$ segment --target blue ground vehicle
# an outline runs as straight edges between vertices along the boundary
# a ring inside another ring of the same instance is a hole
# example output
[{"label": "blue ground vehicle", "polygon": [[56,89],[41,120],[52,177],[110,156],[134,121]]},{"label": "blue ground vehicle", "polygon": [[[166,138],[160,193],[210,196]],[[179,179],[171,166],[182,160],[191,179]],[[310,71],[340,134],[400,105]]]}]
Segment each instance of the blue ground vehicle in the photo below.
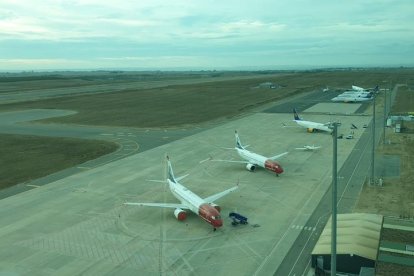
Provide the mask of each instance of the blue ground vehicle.
[{"label": "blue ground vehicle", "polygon": [[248,221],[247,217],[245,217],[239,214],[234,212],[231,212],[230,211],[229,216],[233,221],[232,220],[232,225],[235,226],[239,224],[248,224],[247,219]]}]

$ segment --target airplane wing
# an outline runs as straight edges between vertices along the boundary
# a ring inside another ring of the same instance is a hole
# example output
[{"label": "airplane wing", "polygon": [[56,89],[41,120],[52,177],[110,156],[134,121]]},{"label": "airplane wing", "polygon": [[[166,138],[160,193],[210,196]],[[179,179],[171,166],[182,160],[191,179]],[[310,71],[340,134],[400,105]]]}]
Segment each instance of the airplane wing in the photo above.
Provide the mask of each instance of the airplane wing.
[{"label": "airplane wing", "polygon": [[236,163],[240,163],[247,164],[251,162],[246,161],[230,160],[224,160],[216,159],[212,159],[209,161],[224,162]]},{"label": "airplane wing", "polygon": [[312,150],[310,151],[315,150],[321,148],[321,146],[315,146],[305,145],[304,147],[296,148],[298,150]]},{"label": "airplane wing", "polygon": [[177,182],[183,179],[189,175],[190,174],[187,174],[176,178],[176,180]]},{"label": "airplane wing", "polygon": [[288,152],[284,152],[284,153],[268,158],[272,160],[279,159],[281,157],[282,157],[288,154]]},{"label": "airplane wing", "polygon": [[167,203],[141,203],[125,202],[124,205],[142,206],[157,207],[169,208],[173,208],[190,209],[185,205],[181,204]]},{"label": "airplane wing", "polygon": [[211,203],[235,190],[238,189],[238,186],[235,186],[231,188],[222,192],[215,194],[206,198],[204,198],[204,201]]}]

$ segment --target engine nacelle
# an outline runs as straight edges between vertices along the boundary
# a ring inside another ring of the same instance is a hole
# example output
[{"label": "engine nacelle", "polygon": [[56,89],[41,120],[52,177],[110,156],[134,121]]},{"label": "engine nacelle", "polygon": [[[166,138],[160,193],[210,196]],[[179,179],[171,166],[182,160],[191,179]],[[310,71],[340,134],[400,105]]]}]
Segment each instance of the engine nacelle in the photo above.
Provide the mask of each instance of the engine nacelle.
[{"label": "engine nacelle", "polygon": [[254,171],[256,167],[254,166],[256,165],[252,164],[248,163],[246,166],[246,169],[252,172]]},{"label": "engine nacelle", "polygon": [[211,203],[209,204],[219,212],[221,212],[221,207],[218,205],[214,203]]},{"label": "engine nacelle", "polygon": [[313,128],[307,128],[307,131],[310,133],[312,133],[316,130]]},{"label": "engine nacelle", "polygon": [[186,219],[186,212],[183,210],[179,208],[177,208],[176,210],[175,208],[174,214],[177,220],[182,221]]}]

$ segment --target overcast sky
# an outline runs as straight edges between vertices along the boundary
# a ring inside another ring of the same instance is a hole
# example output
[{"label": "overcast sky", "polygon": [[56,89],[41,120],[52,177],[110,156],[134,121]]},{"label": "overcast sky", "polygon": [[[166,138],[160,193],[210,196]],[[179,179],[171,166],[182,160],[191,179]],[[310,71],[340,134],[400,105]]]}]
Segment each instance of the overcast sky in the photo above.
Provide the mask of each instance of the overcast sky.
[{"label": "overcast sky", "polygon": [[346,66],[414,66],[414,0],[351,0],[343,1],[321,0],[233,0],[176,0],[172,1],[154,0],[121,1],[116,0],[0,0],[0,70],[89,69],[145,69],[160,70],[189,69],[271,69]]}]

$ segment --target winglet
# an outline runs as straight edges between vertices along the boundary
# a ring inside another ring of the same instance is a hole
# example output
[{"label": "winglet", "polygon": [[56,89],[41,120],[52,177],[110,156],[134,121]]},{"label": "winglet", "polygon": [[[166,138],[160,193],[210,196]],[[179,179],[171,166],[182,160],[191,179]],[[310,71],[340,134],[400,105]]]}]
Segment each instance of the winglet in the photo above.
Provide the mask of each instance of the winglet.
[{"label": "winglet", "polygon": [[301,119],[298,114],[296,108],[293,108],[294,118],[294,120],[301,120]]},{"label": "winglet", "polygon": [[235,132],[236,144],[236,148],[241,149],[245,149],[242,145],[239,137],[238,134],[237,129]]},{"label": "winglet", "polygon": [[167,178],[172,182],[175,183],[177,183],[176,179],[175,179],[171,163],[168,155],[165,157],[167,158],[168,174]]}]

